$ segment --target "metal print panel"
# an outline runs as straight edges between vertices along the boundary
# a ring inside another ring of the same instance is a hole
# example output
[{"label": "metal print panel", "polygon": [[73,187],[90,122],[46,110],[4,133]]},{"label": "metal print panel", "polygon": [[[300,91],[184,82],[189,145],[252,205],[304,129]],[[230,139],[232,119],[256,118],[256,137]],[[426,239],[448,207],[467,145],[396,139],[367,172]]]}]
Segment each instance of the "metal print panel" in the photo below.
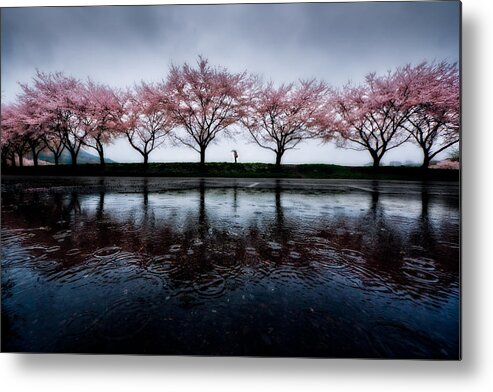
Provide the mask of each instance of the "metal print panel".
[{"label": "metal print panel", "polygon": [[1,8],[1,155],[2,161],[1,216],[1,347],[3,352],[86,353],[460,360],[460,2],[453,2],[323,3]]}]

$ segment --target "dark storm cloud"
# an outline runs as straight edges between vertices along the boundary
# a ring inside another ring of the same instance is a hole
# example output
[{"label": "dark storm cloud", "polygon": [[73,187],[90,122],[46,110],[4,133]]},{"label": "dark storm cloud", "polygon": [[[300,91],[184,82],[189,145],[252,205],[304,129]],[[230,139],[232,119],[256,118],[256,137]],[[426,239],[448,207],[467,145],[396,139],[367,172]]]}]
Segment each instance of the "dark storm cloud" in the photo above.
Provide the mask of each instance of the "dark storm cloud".
[{"label": "dark storm cloud", "polygon": [[[153,12],[151,7],[137,7],[133,8],[117,7],[40,7],[38,8],[21,8],[3,9],[2,14],[2,20],[3,52],[8,55],[19,53],[43,55],[48,56],[50,52],[44,53],[45,50],[51,51],[51,49],[64,50],[58,46],[68,44],[76,46],[94,43],[94,40],[104,40],[110,47],[122,45],[129,39],[143,40],[153,36],[160,22]],[[163,15],[164,20],[167,15]]]},{"label": "dark storm cloud", "polygon": [[459,7],[457,2],[378,3],[257,5],[184,6],[37,8],[2,9],[2,76],[7,96],[11,99],[12,82],[20,80],[19,76],[30,74],[35,67],[63,70],[81,77],[111,74],[110,82],[129,82],[128,75],[153,78],[163,74],[171,61],[192,60],[199,52],[233,68],[247,67],[276,79],[316,76],[332,79],[337,83],[346,78],[360,78],[362,73],[372,70],[385,70],[396,65],[425,59],[446,58],[458,60]]},{"label": "dark storm cloud", "polygon": [[220,64],[236,71],[247,69],[279,82],[311,77],[323,78],[332,85],[341,86],[350,79],[358,81],[369,71],[383,72],[396,66],[428,59],[457,61],[459,53],[459,3],[452,1],[429,2],[292,4],[169,6],[113,7],[79,7],[19,8],[1,9],[2,101],[12,101],[19,90],[16,82],[29,81],[36,67],[44,71],[62,71],[82,79],[88,77],[116,86],[131,85],[140,79],[159,80],[165,76],[170,63],[193,62],[199,53],[207,56],[213,64]]},{"label": "dark storm cloud", "polygon": [[[154,46],[163,23],[170,26],[168,14],[158,15],[152,7],[83,7],[65,8],[57,7],[47,8],[22,8],[2,10],[2,79],[7,77],[6,83],[8,87],[17,74],[32,73],[35,68],[57,70],[79,74],[76,76],[97,75],[99,67],[124,68],[124,63],[131,63],[135,58],[134,48],[146,48],[150,50]],[[120,64],[112,60],[118,60]]]}]

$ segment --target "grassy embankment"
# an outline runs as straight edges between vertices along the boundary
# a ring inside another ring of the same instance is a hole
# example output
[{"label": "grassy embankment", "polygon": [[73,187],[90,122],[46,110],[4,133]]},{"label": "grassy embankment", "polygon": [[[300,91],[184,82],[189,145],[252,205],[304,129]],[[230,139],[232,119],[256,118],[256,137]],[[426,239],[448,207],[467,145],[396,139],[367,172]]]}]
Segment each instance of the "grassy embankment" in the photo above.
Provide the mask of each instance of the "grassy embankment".
[{"label": "grassy embankment", "polygon": [[246,178],[293,178],[332,179],[371,179],[394,180],[432,180],[455,181],[459,180],[459,171],[453,170],[434,169],[424,170],[418,167],[382,167],[375,170],[371,167],[353,167],[323,164],[282,165],[278,169],[274,164],[254,163],[208,163],[203,167],[196,163],[150,163],[146,169],[143,164],[123,163],[109,163],[103,168],[96,164],[82,164],[75,167],[70,165],[27,167],[2,167],[2,174],[7,175],[64,176],[146,176],[179,177],[213,177]]}]

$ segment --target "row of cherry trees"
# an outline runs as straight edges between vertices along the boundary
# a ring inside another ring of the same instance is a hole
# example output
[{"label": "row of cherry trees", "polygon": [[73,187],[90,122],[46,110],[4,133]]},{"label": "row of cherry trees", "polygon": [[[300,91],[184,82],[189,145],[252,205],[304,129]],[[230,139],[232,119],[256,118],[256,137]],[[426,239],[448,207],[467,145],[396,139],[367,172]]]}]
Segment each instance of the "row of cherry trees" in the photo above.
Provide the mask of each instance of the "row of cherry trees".
[{"label": "row of cherry trees", "polygon": [[307,80],[277,86],[272,83],[264,83],[257,77],[246,72],[233,73],[224,68],[211,66],[206,59],[200,57],[196,65],[172,66],[166,80],[153,84],[143,82],[133,88],[122,91],[91,81],[83,82],[61,73],[49,74],[38,72],[30,84],[21,84],[22,90],[14,104],[2,106],[1,164],[22,165],[24,155],[31,154],[35,166],[41,151],[50,150],[57,165],[64,149],[70,153],[73,165],[77,165],[77,158],[81,148],[92,148],[98,153],[101,165],[105,165],[104,148],[116,138],[125,137],[133,148],[141,154],[146,166],[150,154],[167,140],[185,145],[198,152],[203,165],[208,146],[222,136],[232,136],[241,129],[246,131],[259,146],[274,152],[279,166],[285,152],[296,147],[303,140],[318,138],[327,142],[333,140],[341,147],[368,151],[376,168],[386,152],[412,140],[423,152],[423,167],[427,167],[435,156],[459,141],[459,75],[457,65],[444,62],[401,67],[384,75],[369,74],[361,85],[332,89],[323,81]]}]

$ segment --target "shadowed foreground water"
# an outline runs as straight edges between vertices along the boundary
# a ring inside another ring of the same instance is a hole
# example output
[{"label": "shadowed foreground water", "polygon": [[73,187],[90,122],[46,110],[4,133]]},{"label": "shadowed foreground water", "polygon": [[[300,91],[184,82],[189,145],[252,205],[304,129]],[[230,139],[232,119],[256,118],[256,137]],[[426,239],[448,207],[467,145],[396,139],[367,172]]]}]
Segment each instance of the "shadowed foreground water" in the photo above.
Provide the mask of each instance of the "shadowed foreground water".
[{"label": "shadowed foreground water", "polygon": [[459,355],[459,201],[457,184],[429,184],[368,181],[306,182],[238,180],[96,179],[40,179],[4,178],[2,186],[2,351],[298,356],[458,359]]}]

